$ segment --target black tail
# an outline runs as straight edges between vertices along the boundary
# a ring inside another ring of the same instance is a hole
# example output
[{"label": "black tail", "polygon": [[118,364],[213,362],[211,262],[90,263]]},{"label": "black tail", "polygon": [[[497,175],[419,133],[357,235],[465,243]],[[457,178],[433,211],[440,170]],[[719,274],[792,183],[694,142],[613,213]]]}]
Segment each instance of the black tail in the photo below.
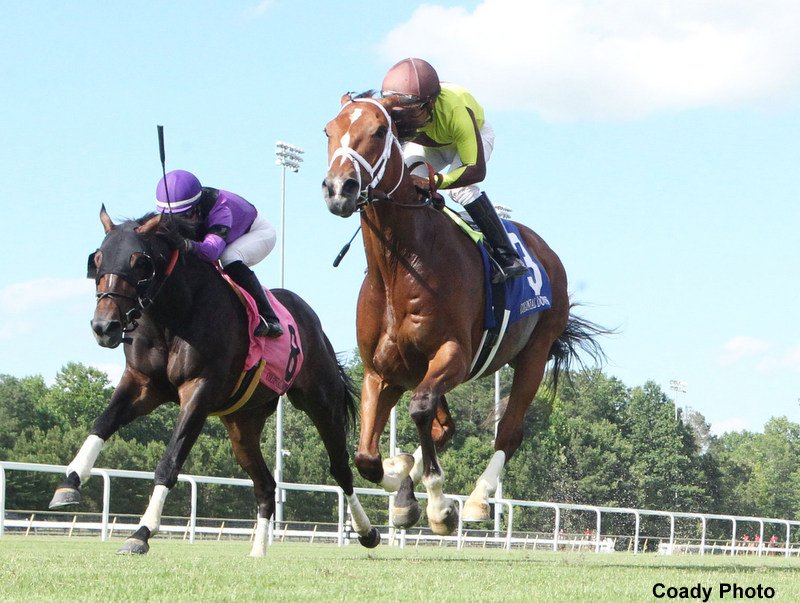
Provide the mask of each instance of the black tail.
[{"label": "black tail", "polygon": [[[570,313],[567,326],[551,347],[549,356],[554,362],[551,374],[551,381],[553,395],[555,395],[561,373],[566,370],[568,378],[572,362],[577,361],[583,369],[585,365],[581,357],[582,352],[599,364],[603,364],[606,358],[601,346],[596,338],[600,336],[617,334],[617,330],[607,329]],[[572,303],[571,308],[576,306]]]},{"label": "black tail", "polygon": [[352,379],[345,369],[337,356],[336,360],[339,373],[344,386],[344,405],[346,425],[351,423],[354,427],[358,407],[356,402],[359,397],[359,392]]}]

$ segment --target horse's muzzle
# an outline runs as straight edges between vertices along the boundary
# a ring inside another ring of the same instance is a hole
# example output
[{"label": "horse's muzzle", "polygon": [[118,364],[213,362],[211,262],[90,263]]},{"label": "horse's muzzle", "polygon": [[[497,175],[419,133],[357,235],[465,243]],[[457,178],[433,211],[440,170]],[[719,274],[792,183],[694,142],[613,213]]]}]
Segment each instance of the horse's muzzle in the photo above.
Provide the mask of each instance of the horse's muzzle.
[{"label": "horse's muzzle", "polygon": [[337,176],[327,176],[322,184],[323,196],[330,212],[336,215],[346,218],[353,214],[356,210],[360,186],[358,180],[351,178],[344,179]]},{"label": "horse's muzzle", "polygon": [[96,340],[100,346],[113,349],[119,346],[123,341],[124,336],[122,323],[118,320],[93,319],[90,324]]}]

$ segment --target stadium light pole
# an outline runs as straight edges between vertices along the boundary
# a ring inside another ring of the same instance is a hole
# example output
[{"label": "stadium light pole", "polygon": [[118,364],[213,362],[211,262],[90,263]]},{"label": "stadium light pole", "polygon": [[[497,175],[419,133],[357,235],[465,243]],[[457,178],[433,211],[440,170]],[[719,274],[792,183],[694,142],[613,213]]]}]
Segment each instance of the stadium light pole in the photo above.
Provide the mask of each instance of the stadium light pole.
[{"label": "stadium light pole", "polygon": [[[301,156],[304,152],[301,148],[282,141],[277,141],[275,153],[276,157],[275,163],[282,168],[281,185],[280,248],[280,288],[285,287],[285,242],[286,238],[285,221],[286,173],[287,169],[297,173],[303,160]],[[274,475],[275,481],[279,483],[283,480],[283,461],[284,455],[288,456],[288,451],[283,449],[283,395],[278,400],[276,412],[276,455]],[[276,491],[275,526],[283,522],[283,506],[285,494],[281,488],[277,486]]]},{"label": "stadium light pole", "polygon": [[687,388],[687,384],[685,381],[677,380],[670,380],[670,389],[675,392],[674,409],[675,407],[675,421],[678,422],[678,393],[686,393],[688,389]]}]

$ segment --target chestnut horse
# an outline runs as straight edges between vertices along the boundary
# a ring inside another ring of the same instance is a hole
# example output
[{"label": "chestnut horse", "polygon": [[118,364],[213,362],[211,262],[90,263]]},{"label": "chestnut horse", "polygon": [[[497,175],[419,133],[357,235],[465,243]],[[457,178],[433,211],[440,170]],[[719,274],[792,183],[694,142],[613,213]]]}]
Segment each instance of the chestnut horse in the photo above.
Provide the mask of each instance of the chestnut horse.
[{"label": "chestnut horse", "polygon": [[[398,490],[392,522],[398,527],[411,527],[421,515],[412,491],[420,476],[429,496],[427,514],[431,529],[438,534],[451,534],[458,525],[458,507],[443,494],[444,476],[436,454],[455,433],[444,395],[467,379],[483,333],[484,302],[484,270],[478,248],[453,221],[421,195],[405,165],[391,113],[402,102],[396,97],[376,99],[367,93],[356,98],[345,94],[339,114],[326,125],[329,165],[323,184],[323,195],[330,211],[344,218],[360,210],[367,269],[357,305],[357,341],[364,369],[361,403],[361,433],[355,463],[362,476],[390,491]],[[523,419],[541,383],[548,360],[554,358],[554,380],[580,347],[593,354],[602,354],[593,336],[605,331],[571,315],[565,269],[555,252],[533,231],[517,223],[524,244],[543,265],[552,282],[551,308],[525,317],[511,325],[483,376],[492,374],[508,363],[515,369],[508,403],[498,423],[494,453],[464,507],[464,521],[481,521],[489,518],[488,498],[494,494],[501,471],[523,440]],[[420,447],[414,455],[402,454],[382,461],[378,445],[392,408],[405,391],[413,392],[408,410],[418,430]]]},{"label": "chestnut horse", "polygon": [[[169,401],[178,401],[180,409],[172,436],[156,469],[154,491],[137,531],[124,543],[119,553],[145,554],[149,549],[148,539],[158,531],[165,499],[209,415],[218,413],[230,437],[235,458],[252,479],[257,503],[257,526],[251,556],[265,555],[269,520],[274,515],[276,483],[261,454],[260,437],[267,417],[276,410],[279,395],[259,382],[247,404],[232,411],[229,400],[240,378],[248,349],[249,327],[245,309],[231,285],[209,264],[188,253],[178,258],[175,235],[199,238],[196,225],[175,216],[150,215],[115,226],[103,207],[100,216],[106,235],[101,247],[89,256],[88,276],[96,280],[97,304],[91,324],[99,345],[113,349],[125,342],[126,368],[107,408],[98,416],[84,445],[68,467],[66,481],[59,486],[50,505],[54,508],[80,502],[80,486],[87,478],[105,441],[124,425]],[[360,542],[371,549],[381,541],[377,530],[371,526],[355,494],[346,441],[348,420],[353,418],[356,410],[351,386],[313,310],[297,295],[281,288],[273,293],[295,318],[305,359],[286,394],[291,402],[309,416],[319,432],[329,456],[331,473],[346,495]]]}]

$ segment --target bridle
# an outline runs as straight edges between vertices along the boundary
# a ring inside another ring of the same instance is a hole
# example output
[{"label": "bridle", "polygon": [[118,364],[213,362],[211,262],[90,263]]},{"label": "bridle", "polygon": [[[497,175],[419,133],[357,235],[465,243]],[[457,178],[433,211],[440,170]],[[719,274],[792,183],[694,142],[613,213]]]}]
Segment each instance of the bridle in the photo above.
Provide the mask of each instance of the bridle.
[{"label": "bridle", "polygon": [[[363,102],[372,104],[378,107],[383,114],[387,122],[387,132],[382,152],[373,165],[353,148],[348,146],[340,146],[333,154],[329,163],[328,170],[330,171],[336,159],[343,158],[351,162],[358,176],[360,201],[356,206],[361,207],[378,200],[391,200],[391,196],[400,185],[405,175],[406,168],[402,158],[402,149],[399,141],[392,130],[392,121],[390,115],[382,104],[374,98],[354,98],[342,106],[340,113],[348,106],[355,102]],[[387,166],[391,158],[393,147],[397,150],[400,158],[402,167],[398,181],[390,191],[379,196],[375,196],[373,192],[383,178]],[[364,187],[361,175],[362,169],[373,179]]]},{"label": "bridle", "polygon": [[[141,318],[142,314],[153,302],[173,271],[179,256],[179,251],[176,247],[172,253],[163,277],[157,281],[156,276],[156,265],[151,256],[145,253],[141,256],[147,259],[152,267],[150,274],[145,278],[137,280],[135,283],[123,273],[110,272],[104,273],[119,277],[133,285],[136,292],[135,296],[113,291],[96,291],[96,305],[106,298],[110,299],[115,305],[119,314],[123,333],[133,332],[138,326],[137,320]],[[118,300],[125,300],[133,303],[133,307],[123,313]]]}]

